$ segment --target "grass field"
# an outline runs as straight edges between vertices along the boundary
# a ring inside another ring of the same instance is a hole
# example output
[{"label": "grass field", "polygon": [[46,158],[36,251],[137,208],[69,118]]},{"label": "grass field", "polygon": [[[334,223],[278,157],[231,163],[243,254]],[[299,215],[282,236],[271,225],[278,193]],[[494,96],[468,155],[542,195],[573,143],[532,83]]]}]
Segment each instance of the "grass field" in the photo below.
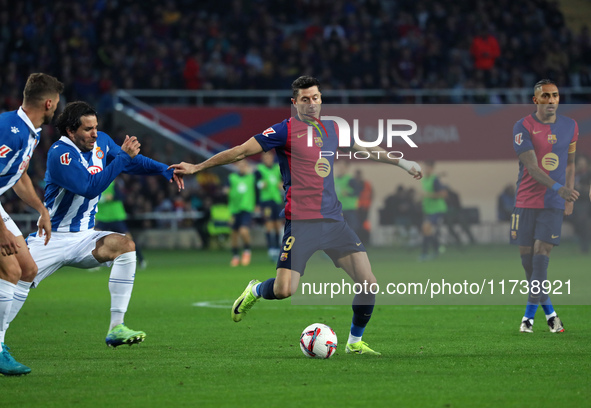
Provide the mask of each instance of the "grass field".
[{"label": "grass field", "polygon": [[[30,375],[21,377],[0,377],[0,407],[192,407],[261,406],[290,407],[313,406],[342,407],[525,407],[589,406],[591,395],[591,306],[556,306],[568,330],[561,334],[549,334],[541,309],[536,316],[535,334],[520,334],[517,330],[524,306],[432,305],[378,305],[363,339],[384,354],[380,357],[348,355],[344,352],[351,316],[350,306],[316,306],[292,305],[290,301],[260,301],[241,324],[232,323],[228,308],[251,278],[265,279],[274,275],[274,268],[262,252],[255,252],[251,266],[231,269],[227,252],[149,252],[149,268],[137,273],[134,294],[125,322],[133,329],[147,331],[147,340],[138,346],[109,349],[103,343],[109,320],[108,269],[93,272],[64,268],[31,293],[29,300],[7,334],[7,342],[16,358],[34,369]],[[517,279],[523,275],[513,247],[475,247],[463,252],[449,250],[440,260],[419,264],[413,251],[370,249],[374,267],[419,273],[424,268],[434,268],[443,276],[467,268],[481,271],[514,270]],[[314,322],[326,323],[336,330],[340,343],[336,355],[329,360],[312,360],[303,356],[298,345],[301,329]],[[563,246],[552,255],[550,274],[569,269],[589,270],[589,258],[576,253],[575,247]]]}]

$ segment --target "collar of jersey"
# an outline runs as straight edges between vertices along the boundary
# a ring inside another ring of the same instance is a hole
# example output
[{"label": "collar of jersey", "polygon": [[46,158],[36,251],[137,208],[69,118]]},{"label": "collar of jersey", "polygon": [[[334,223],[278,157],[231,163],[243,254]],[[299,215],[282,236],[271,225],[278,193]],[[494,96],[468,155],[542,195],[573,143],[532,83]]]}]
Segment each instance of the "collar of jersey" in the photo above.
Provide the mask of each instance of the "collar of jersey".
[{"label": "collar of jersey", "polygon": [[18,108],[17,114],[25,123],[29,128],[32,132],[33,131],[37,136],[42,129],[40,128],[42,127],[37,128],[36,129],[27,115],[21,107]]}]

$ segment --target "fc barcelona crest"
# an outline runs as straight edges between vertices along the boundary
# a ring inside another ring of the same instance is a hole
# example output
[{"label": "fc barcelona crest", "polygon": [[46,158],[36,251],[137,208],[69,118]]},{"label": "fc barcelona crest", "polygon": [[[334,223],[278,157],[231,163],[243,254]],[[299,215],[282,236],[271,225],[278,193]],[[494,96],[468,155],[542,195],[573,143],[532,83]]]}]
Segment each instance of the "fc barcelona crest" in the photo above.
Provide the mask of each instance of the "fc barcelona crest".
[{"label": "fc barcelona crest", "polygon": [[556,144],[557,142],[557,140],[556,135],[550,134],[548,136],[548,143],[552,144]]},{"label": "fc barcelona crest", "polygon": [[323,141],[321,136],[314,136],[314,141],[317,147],[321,148],[322,146],[323,148]]},{"label": "fc barcelona crest", "polygon": [[286,261],[288,257],[288,253],[287,252],[283,252],[280,257],[280,261]]},{"label": "fc barcelona crest", "polygon": [[511,233],[511,239],[513,239],[513,240],[517,239],[517,232],[516,230],[512,230]]}]

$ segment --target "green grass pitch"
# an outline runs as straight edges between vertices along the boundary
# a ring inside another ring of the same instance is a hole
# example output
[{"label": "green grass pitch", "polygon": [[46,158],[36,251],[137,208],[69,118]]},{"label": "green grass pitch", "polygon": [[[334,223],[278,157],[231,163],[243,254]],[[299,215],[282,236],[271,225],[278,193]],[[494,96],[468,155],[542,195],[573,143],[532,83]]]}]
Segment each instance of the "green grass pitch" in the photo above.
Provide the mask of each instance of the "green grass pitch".
[{"label": "green grass pitch", "polygon": [[[290,301],[260,301],[240,324],[231,322],[229,307],[251,278],[263,280],[274,275],[274,266],[262,252],[255,251],[251,266],[231,269],[227,251],[148,251],[149,268],[136,272],[136,283],[126,322],[133,329],[147,331],[147,340],[139,346],[107,348],[104,341],[109,319],[108,269],[93,272],[64,268],[32,291],[26,305],[9,330],[6,341],[17,360],[33,368],[31,375],[20,377],[0,377],[0,407],[48,407],[290,407],[313,406],[342,407],[525,407],[588,406],[591,395],[591,325],[590,318],[591,306],[556,305],[568,331],[560,334],[549,334],[541,309],[537,312],[533,335],[517,332],[524,306],[432,305],[378,305],[363,339],[384,355],[380,357],[348,355],[344,353],[351,316],[350,305],[311,306],[292,305]],[[464,269],[481,275],[501,270],[518,279],[523,275],[515,248],[503,246],[493,248],[472,247],[462,252],[452,249],[436,261],[418,264],[416,252],[399,249],[369,249],[375,271],[381,268],[415,277],[428,269],[447,277]],[[298,342],[301,331],[314,321],[330,325],[340,338],[336,355],[329,360],[309,360],[300,351]],[[589,258],[578,254],[573,246],[563,246],[553,252],[549,271],[552,278],[567,270],[589,271]]]}]

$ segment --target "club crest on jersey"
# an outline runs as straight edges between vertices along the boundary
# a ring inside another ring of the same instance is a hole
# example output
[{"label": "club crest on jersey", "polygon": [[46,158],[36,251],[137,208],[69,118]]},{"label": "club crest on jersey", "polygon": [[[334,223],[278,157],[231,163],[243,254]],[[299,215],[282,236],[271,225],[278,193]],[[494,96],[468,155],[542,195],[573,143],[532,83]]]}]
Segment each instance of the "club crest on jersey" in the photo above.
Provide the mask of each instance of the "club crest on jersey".
[{"label": "club crest on jersey", "polygon": [[514,138],[515,138],[515,142],[517,145],[521,145],[523,141],[523,134],[521,133],[517,133],[519,134],[516,134]]},{"label": "club crest on jersey", "polygon": [[6,145],[2,145],[1,147],[0,145],[0,158],[5,158],[9,152],[10,153],[12,150],[12,149]]},{"label": "club crest on jersey", "polygon": [[104,157],[104,153],[101,149],[100,146],[97,146],[96,149],[96,157],[100,160],[102,160]]},{"label": "club crest on jersey", "polygon": [[316,146],[320,148],[323,147],[323,141],[321,136],[314,136],[314,141]]},{"label": "club crest on jersey", "polygon": [[60,163],[63,165],[69,165],[71,161],[71,159],[69,155],[69,152],[65,153],[60,156]]},{"label": "club crest on jersey", "polygon": [[517,239],[517,232],[516,230],[512,230],[511,233],[511,237],[513,240]]},{"label": "club crest on jersey", "polygon": [[280,257],[280,261],[286,261],[288,257],[288,253],[287,252],[283,252]]},{"label": "club crest on jersey", "polygon": [[551,134],[549,135],[548,136],[548,143],[552,144],[556,144],[557,142],[557,140],[556,135]]},{"label": "club crest on jersey", "polygon": [[274,129],[271,127],[270,127],[261,133],[263,134],[263,135],[267,137],[271,134],[275,134],[276,133]]},{"label": "club crest on jersey", "polygon": [[102,171],[102,167],[94,165],[92,166],[90,166],[86,169],[88,170],[90,174],[96,174]]}]

